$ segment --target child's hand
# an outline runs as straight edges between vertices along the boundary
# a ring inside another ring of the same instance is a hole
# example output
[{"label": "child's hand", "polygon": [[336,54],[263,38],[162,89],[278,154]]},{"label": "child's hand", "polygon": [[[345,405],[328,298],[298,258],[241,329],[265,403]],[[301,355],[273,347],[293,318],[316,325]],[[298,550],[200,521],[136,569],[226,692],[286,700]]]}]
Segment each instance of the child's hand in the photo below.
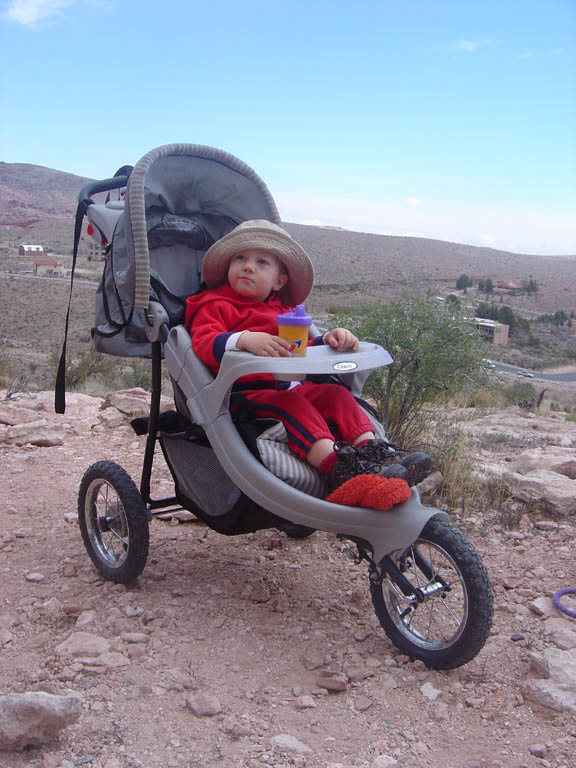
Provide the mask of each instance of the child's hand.
[{"label": "child's hand", "polygon": [[338,351],[342,352],[355,351],[358,347],[359,342],[357,337],[350,331],[344,328],[336,328],[327,332],[324,336],[324,343],[329,345]]},{"label": "child's hand", "polygon": [[285,339],[263,332],[255,332],[245,331],[238,339],[236,343],[237,349],[250,352],[255,355],[276,357],[291,356],[290,349],[290,342]]}]

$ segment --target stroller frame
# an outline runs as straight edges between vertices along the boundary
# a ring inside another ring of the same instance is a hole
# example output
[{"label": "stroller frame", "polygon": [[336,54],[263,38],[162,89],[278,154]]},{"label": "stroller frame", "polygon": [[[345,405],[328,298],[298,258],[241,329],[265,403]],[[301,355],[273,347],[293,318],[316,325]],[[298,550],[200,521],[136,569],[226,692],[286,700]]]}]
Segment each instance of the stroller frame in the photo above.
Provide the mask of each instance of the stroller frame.
[{"label": "stroller frame", "polygon": [[[450,525],[446,511],[423,505],[415,487],[409,500],[385,512],[335,504],[306,494],[278,478],[249,451],[228,410],[230,393],[235,380],[250,373],[271,373],[283,379],[307,376],[336,376],[358,397],[369,372],[392,362],[389,353],[376,344],[361,341],[355,353],[339,353],[328,346],[311,347],[304,358],[265,358],[238,351],[227,351],[215,378],[193,352],[190,336],[182,325],[172,323],[164,305],[147,297],[144,328],[151,347],[152,383],[146,442],[139,490],[121,466],[110,461],[97,462],[86,471],[80,486],[78,507],[80,531],[89,555],[100,574],[109,581],[132,583],[145,567],[148,551],[149,522],[155,515],[187,508],[216,531],[233,535],[269,527],[283,528],[283,524],[292,524],[297,538],[321,529],[357,544],[357,562],[368,561],[372,602],[383,629],[400,650],[434,668],[451,668],[464,664],[478,653],[489,635],[493,611],[491,586],[481,559],[466,539]],[[194,442],[200,434],[207,442],[221,468],[239,495],[231,510],[237,521],[228,530],[221,527],[226,514],[213,517],[179,490],[179,476],[165,449],[165,438]],[[172,381],[177,410],[196,431],[169,432],[163,427],[160,413],[163,357]],[[173,497],[153,499],[150,492],[156,445],[159,440],[177,488]],[[79,195],[90,220],[102,225],[102,206],[95,206],[89,194],[122,186],[117,178],[87,186]],[[178,154],[191,145],[176,145]],[[241,517],[248,509],[248,523]]]}]

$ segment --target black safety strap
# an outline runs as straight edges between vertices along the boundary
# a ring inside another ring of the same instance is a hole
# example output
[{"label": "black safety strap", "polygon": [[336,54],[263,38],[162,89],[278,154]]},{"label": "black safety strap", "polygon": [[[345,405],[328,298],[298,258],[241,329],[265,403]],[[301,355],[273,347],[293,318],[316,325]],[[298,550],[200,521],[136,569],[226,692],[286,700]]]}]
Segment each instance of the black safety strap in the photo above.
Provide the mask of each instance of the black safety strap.
[{"label": "black safety strap", "polygon": [[55,385],[55,412],[61,414],[65,413],[66,406],[65,397],[66,385],[65,381],[66,375],[66,351],[74,279],[79,243],[81,235],[83,220],[89,205],[94,201],[88,198],[79,202],[76,213],[74,236],[73,257],[71,273],[69,299],[65,323],[65,329],[62,350],[59,362]]}]

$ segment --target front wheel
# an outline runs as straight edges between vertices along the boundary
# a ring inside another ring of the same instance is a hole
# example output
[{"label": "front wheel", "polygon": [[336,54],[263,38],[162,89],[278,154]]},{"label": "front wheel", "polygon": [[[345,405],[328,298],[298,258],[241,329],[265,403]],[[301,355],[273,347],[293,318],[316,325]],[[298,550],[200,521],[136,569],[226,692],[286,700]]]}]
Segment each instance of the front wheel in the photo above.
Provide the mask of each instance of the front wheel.
[{"label": "front wheel", "polygon": [[83,542],[92,561],[99,572],[106,580],[126,584],[134,581],[144,569],[148,555],[149,539],[148,514],[140,493],[131,478],[120,465],[109,461],[102,461],[91,465],[84,475],[80,485],[78,501],[78,519]]},{"label": "front wheel", "polygon": [[465,537],[447,523],[433,518],[427,524],[417,540],[408,549],[391,553],[391,560],[412,587],[405,582],[402,590],[391,569],[385,573],[382,583],[371,582],[371,596],[376,614],[385,632],[395,645],[412,659],[422,660],[429,668],[449,669],[461,666],[474,658],[483,646],[491,630],[493,613],[493,595],[488,575],[480,557]]}]

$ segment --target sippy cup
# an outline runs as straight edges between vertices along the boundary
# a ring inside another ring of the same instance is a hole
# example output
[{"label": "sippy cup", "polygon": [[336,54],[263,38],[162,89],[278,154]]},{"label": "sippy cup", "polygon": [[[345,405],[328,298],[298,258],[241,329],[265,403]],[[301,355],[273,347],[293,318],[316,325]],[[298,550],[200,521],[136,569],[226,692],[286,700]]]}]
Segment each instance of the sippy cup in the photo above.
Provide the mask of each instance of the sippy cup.
[{"label": "sippy cup", "polygon": [[306,310],[304,305],[297,305],[294,310],[277,316],[278,330],[278,336],[289,341],[291,345],[290,350],[292,356],[305,356],[307,352],[308,330],[312,322],[311,318],[307,315]]}]

